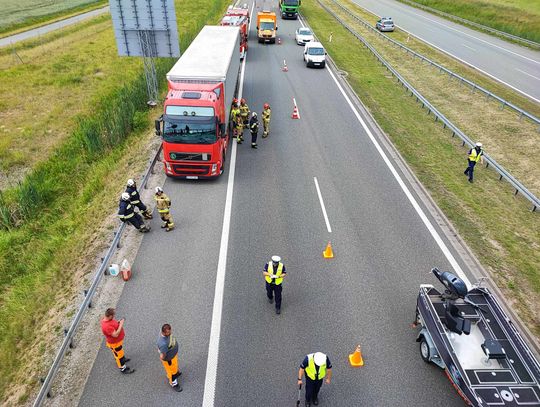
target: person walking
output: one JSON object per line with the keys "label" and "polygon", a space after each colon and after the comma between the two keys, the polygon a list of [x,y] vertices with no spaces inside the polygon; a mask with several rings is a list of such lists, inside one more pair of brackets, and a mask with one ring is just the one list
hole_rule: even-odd
{"label": "person walking", "polygon": [[307,355],[300,366],[298,373],[298,383],[299,387],[302,383],[302,378],[305,374],[306,385],[305,386],[305,403],[306,407],[310,407],[312,402],[315,405],[319,405],[318,394],[323,383],[323,380],[326,376],[326,383],[330,385],[332,373],[332,366],[328,356],[321,352],[315,352]]}
{"label": "person walking", "polygon": [[286,275],[286,269],[279,256],[272,256],[271,261],[265,265],[263,273],[265,280],[267,295],[269,303],[273,303],[275,296],[275,311],[278,316],[281,312],[282,294],[282,284],[283,280]]}
{"label": "person walking", "polygon": [[477,142],[474,148],[470,149],[468,153],[468,166],[464,173],[466,175],[468,175],[468,181],[473,184],[473,174],[475,165],[479,160],[483,165],[483,155],[484,153],[482,147],[482,143]]}
{"label": "person walking", "polygon": [[155,189],[155,194],[156,206],[161,218],[164,223],[162,224],[161,228],[165,228],[166,232],[173,230],[175,226],[173,219],[170,213],[171,199],[164,193],[162,188],[158,186]]}
{"label": "person walking", "polygon": [[160,335],[158,339],[157,345],[160,356],[160,359],[164,367],[169,383],[175,391],[180,392],[184,389],[180,386],[179,378],[181,374],[178,367],[178,351],[179,347],[176,338],[171,333],[172,330],[171,325],[166,323],[162,326]]}
{"label": "person walking", "polygon": [[240,116],[242,117],[243,125],[247,126],[249,121],[250,111],[249,107],[246,102],[244,98],[240,99],[240,104],[239,108],[240,112]]}
{"label": "person walking", "polygon": [[131,224],[142,233],[150,232],[150,227],[145,224],[140,214],[134,212],[134,207],[130,201],[130,194],[126,192],[123,192],[119,204],[118,216],[123,223],[128,222]]}
{"label": "person walking", "polygon": [[142,201],[139,192],[138,193],[136,182],[132,179],[128,179],[127,184],[126,192],[130,195],[130,200],[131,204],[137,207],[140,211],[145,219],[152,219],[153,215],[147,207]]}
{"label": "person walking", "polygon": [[270,129],[269,126],[270,125],[271,113],[270,105],[266,102],[263,107],[262,117],[263,123],[263,129],[264,129],[262,138],[263,137],[264,138],[268,137]]}
{"label": "person walking", "polygon": [[259,124],[256,112],[253,112],[249,123],[249,127],[251,134],[251,147],[255,149],[257,149],[257,138],[258,134]]}
{"label": "person walking", "polygon": [[123,374],[130,374],[135,372],[135,369],[131,369],[127,364],[131,359],[126,358],[123,346],[123,342],[125,335],[123,327],[124,325],[124,319],[117,321],[115,318],[115,308],[108,308],[105,312],[103,319],[101,321],[101,329],[106,341],[106,345],[111,351],[118,367]]}

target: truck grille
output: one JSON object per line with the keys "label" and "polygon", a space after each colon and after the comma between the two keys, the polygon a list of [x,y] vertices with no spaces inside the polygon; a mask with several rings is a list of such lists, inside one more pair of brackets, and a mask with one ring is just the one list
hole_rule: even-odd
{"label": "truck grille", "polygon": [[169,155],[171,160],[180,161],[211,161],[211,154],[207,153],[187,153],[175,152],[171,152]]}
{"label": "truck grille", "polygon": [[175,174],[183,176],[196,175],[201,176],[208,175],[210,171],[211,165],[201,165],[179,164],[173,164],[173,169]]}

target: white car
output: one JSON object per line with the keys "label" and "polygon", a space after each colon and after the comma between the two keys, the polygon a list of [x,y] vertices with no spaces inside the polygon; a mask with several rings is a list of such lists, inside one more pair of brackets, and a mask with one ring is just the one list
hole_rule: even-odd
{"label": "white car", "polygon": [[312,32],[309,28],[301,27],[296,30],[295,37],[296,43],[299,45],[303,45],[309,42],[310,42],[314,41],[314,37]]}
{"label": "white car", "polygon": [[305,44],[304,51],[304,60],[307,67],[317,67],[324,68],[326,61],[326,56],[327,54],[323,46],[320,42],[309,42]]}

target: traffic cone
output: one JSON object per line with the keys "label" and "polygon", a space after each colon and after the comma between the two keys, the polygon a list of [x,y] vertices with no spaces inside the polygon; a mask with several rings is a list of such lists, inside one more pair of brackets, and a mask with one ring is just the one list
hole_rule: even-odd
{"label": "traffic cone", "polygon": [[295,105],[293,111],[291,118],[294,119],[298,119],[300,118],[299,115],[298,109]]}
{"label": "traffic cone", "polygon": [[364,363],[361,352],[360,346],[359,344],[354,352],[355,353],[349,354],[349,361],[352,367],[360,367],[364,365]]}
{"label": "traffic cone", "polygon": [[282,38],[278,37],[278,45],[281,45],[281,39]]}
{"label": "traffic cone", "polygon": [[333,258],[334,256],[331,244],[332,243],[328,242],[327,246],[323,253],[323,257],[326,258]]}
{"label": "traffic cone", "polygon": [[282,67],[282,71],[284,72],[288,72],[288,68],[285,59],[284,61],[284,66]]}

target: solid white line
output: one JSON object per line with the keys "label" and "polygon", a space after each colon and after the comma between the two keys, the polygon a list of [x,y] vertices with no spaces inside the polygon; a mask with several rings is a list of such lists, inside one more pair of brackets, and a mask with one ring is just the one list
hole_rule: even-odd
{"label": "solid white line", "polygon": [[[218,362],[219,358],[219,350],[225,279],[229,237],[232,208],[232,203],[234,183],[237,144],[230,139],[232,144],[227,188],[222,231],[216,279],[212,318],[210,336],[207,359],[207,363],[202,407],[213,407],[214,405]],[[239,100],[242,96],[246,62],[247,58],[247,53],[242,63],[238,95]],[[251,8],[250,21],[253,13],[254,7]],[[250,25],[247,26],[249,31]]]}
{"label": "solid white line", "polygon": [[462,46],[467,48],[473,51],[477,51],[475,49],[465,44],[462,44]]}
{"label": "solid white line", "polygon": [[458,276],[471,288],[471,283],[450,251],[422,209],[406,185],[388,157],[356,109],[348,96],[330,69],[327,66],[327,69],[349,106],[374,145],[378,152],[407,197],[439,247],[447,259]]}
{"label": "solid white line", "polygon": [[314,180],[321,207],[326,225],[327,229],[329,233],[332,233],[331,227],[329,221],[325,206],[323,199],[318,182],[317,178],[315,177],[314,176]]}
{"label": "solid white line", "polygon": [[300,119],[300,114],[295,98],[293,98],[293,102],[295,109],[296,107],[298,119]]}
{"label": "solid white line", "polygon": [[522,70],[518,68],[515,68],[516,70],[537,80],[540,80],[540,78],[529,73]]}

